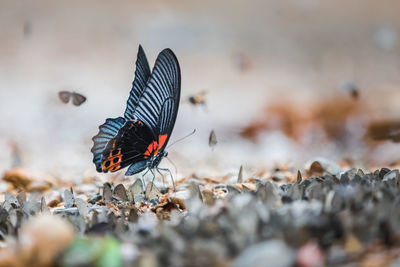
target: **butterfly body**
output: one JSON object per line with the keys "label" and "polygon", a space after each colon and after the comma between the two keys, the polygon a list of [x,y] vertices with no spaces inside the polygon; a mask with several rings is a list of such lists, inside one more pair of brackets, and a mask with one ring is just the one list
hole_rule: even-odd
{"label": "butterfly body", "polygon": [[180,95],[180,70],[178,61],[170,49],[164,49],[159,55],[151,73],[147,60],[141,45],[137,56],[135,76],[127,103],[127,107],[123,117],[107,119],[105,123],[99,127],[99,133],[93,137],[94,144],[92,148],[93,159],[97,172],[114,172],[129,166],[126,175],[132,175],[147,169],[157,169],[161,161],[167,154],[165,149],[174,126],[179,105]]}

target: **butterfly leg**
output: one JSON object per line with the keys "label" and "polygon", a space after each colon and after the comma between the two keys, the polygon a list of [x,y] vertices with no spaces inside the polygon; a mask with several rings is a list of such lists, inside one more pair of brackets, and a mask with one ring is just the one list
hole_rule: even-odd
{"label": "butterfly leg", "polygon": [[144,178],[146,174],[150,171],[150,167],[142,176],[141,178],[144,192],[146,188],[145,179]]}
{"label": "butterfly leg", "polygon": [[160,170],[169,172],[172,182],[174,190],[175,193],[176,191],[176,189],[174,179],[171,171],[167,168],[157,168],[157,170]]}
{"label": "butterfly leg", "polygon": [[152,169],[149,169],[153,176],[152,181],[151,187],[150,190],[151,193],[154,184],[155,176],[155,175]]}
{"label": "butterfly leg", "polygon": [[165,180],[164,176],[160,171],[158,168],[156,168],[157,172],[161,175],[163,181],[163,185],[165,188]]}

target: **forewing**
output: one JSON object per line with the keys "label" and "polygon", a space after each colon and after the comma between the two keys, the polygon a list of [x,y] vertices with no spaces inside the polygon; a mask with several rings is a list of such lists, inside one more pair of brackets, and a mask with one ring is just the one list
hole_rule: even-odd
{"label": "forewing", "polygon": [[67,91],[60,91],[58,94],[59,97],[61,101],[65,104],[67,104],[69,101],[71,96],[71,92]]}
{"label": "forewing", "polygon": [[135,111],[135,116],[150,128],[157,140],[162,135],[166,135],[166,140],[162,143],[166,145],[174,126],[179,105],[181,80],[180,69],[178,61],[171,49],[164,49],[158,56],[150,78],[143,94],[138,103],[138,105]]}
{"label": "forewing", "polygon": [[136,119],[134,115],[135,114],[135,110],[142,95],[146,87],[147,82],[151,75],[150,68],[145,54],[141,46],[139,44],[139,49],[138,51],[136,65],[135,76],[127,103],[127,107],[123,116],[128,120],[134,121]]}
{"label": "forewing", "polygon": [[127,166],[139,162],[149,159],[144,154],[149,146],[153,141],[154,138],[149,128],[140,121],[135,122],[131,121],[127,121],[119,131],[117,135],[109,141],[102,154],[102,162],[101,167],[103,172],[107,172],[109,171],[114,172]]}
{"label": "forewing", "polygon": [[86,97],[78,93],[74,93],[76,92],[72,93],[72,102],[75,106],[79,106],[86,101]]}

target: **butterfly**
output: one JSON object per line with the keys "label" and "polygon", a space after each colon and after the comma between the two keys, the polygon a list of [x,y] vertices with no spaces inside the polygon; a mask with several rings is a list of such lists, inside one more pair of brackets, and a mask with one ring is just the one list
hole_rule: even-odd
{"label": "butterfly", "polygon": [[74,92],[64,91],[60,91],[58,94],[59,97],[61,101],[65,104],[67,104],[70,100],[72,97],[72,102],[75,106],[79,106],[86,101],[86,97],[78,93]]}
{"label": "butterfly", "polygon": [[207,91],[205,90],[203,90],[198,93],[194,95],[189,96],[189,98],[188,99],[191,104],[196,105],[200,105],[198,104],[205,105],[206,103],[205,96],[207,93]]}
{"label": "butterfly", "polygon": [[341,86],[341,90],[349,94],[349,95],[352,99],[356,100],[358,99],[360,95],[360,91],[358,86],[353,82],[352,83],[351,81],[346,83]]}
{"label": "butterfly", "polygon": [[159,170],[170,171],[158,167],[162,159],[168,155],[165,149],[173,129],[176,119],[180,100],[181,78],[180,67],[177,58],[170,48],[164,49],[158,56],[151,73],[146,56],[142,47],[139,45],[136,64],[135,76],[127,103],[126,109],[123,117],[109,118],[99,128],[99,133],[92,138],[94,144],[91,150],[93,154],[93,162],[98,172],[114,172],[129,166],[125,174],[127,177],[147,169],[152,172],[154,179],[153,169]]}
{"label": "butterfly", "polygon": [[216,135],[213,129],[210,133],[209,138],[209,146],[213,149],[214,149],[218,141],[217,140]]}

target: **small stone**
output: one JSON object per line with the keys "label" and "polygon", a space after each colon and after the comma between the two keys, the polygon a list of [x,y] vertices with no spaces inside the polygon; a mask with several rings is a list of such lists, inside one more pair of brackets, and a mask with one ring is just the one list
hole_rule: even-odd
{"label": "small stone", "polygon": [[293,266],[295,259],[295,255],[294,251],[280,240],[270,240],[257,244],[253,245],[244,250],[236,259],[233,264],[233,267],[261,267],[265,266],[284,267]]}
{"label": "small stone", "polygon": [[382,168],[379,172],[379,178],[383,179],[386,174],[390,172],[390,169],[386,168]]}
{"label": "small stone", "polygon": [[392,180],[398,181],[399,177],[399,170],[395,169],[397,170],[393,170],[387,173],[383,176],[383,181],[387,181]]}

